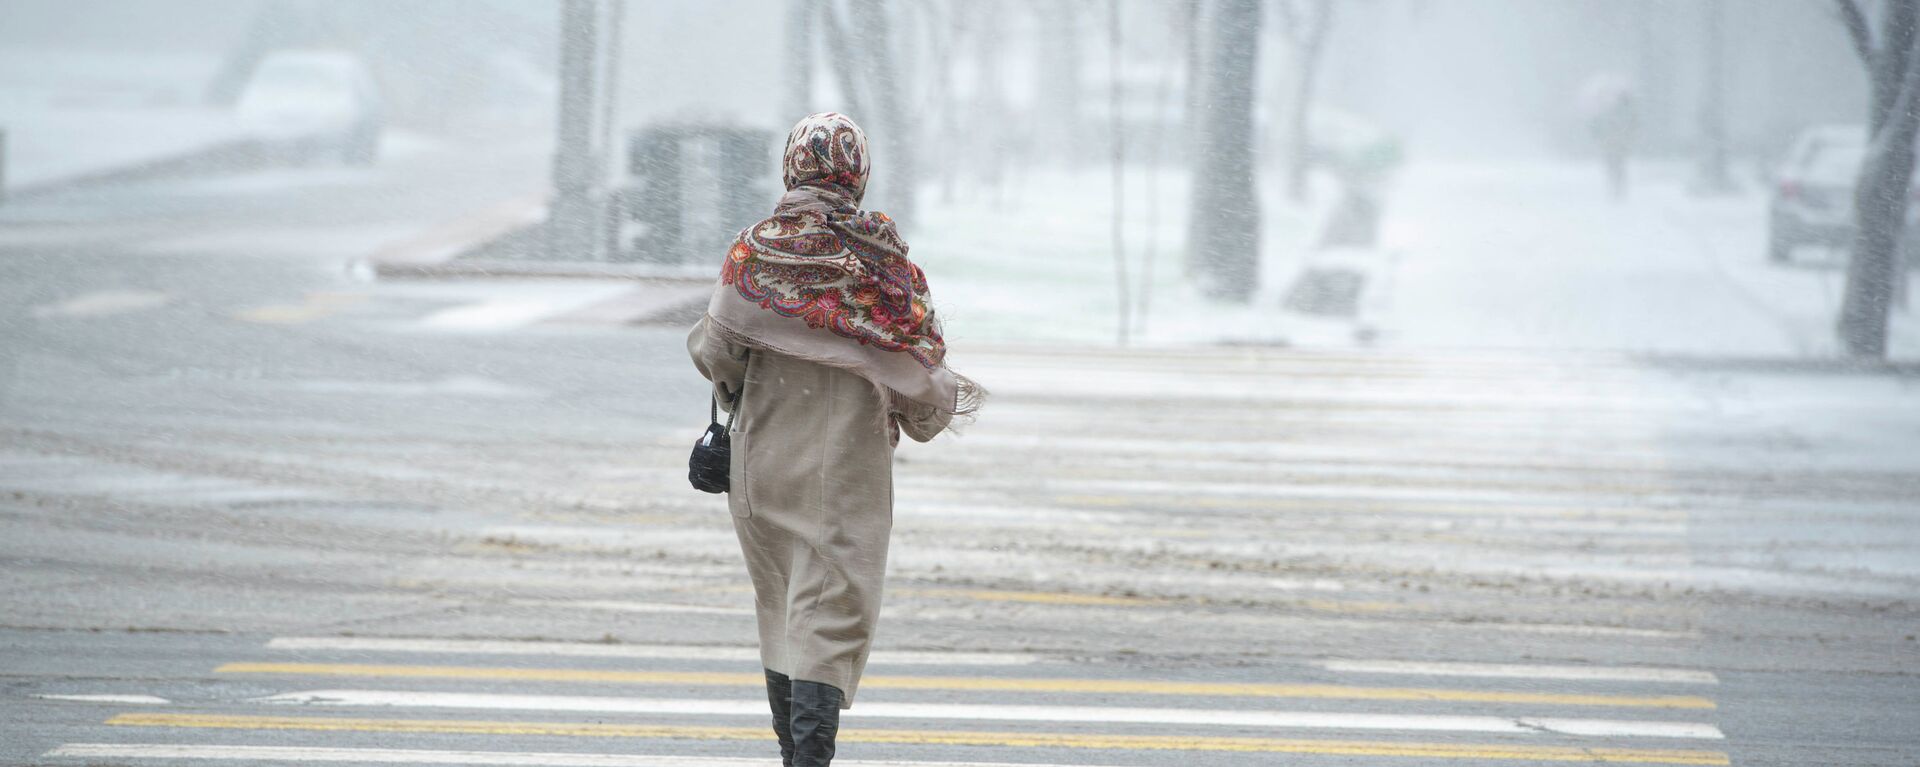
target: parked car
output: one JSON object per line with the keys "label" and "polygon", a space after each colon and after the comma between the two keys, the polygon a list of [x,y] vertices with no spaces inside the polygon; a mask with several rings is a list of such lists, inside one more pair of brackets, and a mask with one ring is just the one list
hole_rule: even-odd
{"label": "parked car", "polygon": [[1850,242],[1853,231],[1852,195],[1867,145],[1867,131],[1861,126],[1837,125],[1812,128],[1802,133],[1791,146],[1777,172],[1772,194],[1768,256],[1772,263],[1789,261],[1795,248],[1806,244],[1842,248]]}
{"label": "parked car", "polygon": [[353,54],[340,51],[288,51],[269,53],[254,70],[235,107],[241,126],[270,151],[281,152],[302,163],[330,155],[350,164],[369,165],[377,158],[384,121],[378,90],[368,68]]}
{"label": "parked car", "polygon": [[[1776,172],[1772,191],[1768,256],[1772,263],[1787,263],[1796,248],[1805,245],[1844,248],[1850,244],[1854,233],[1853,193],[1867,149],[1868,137],[1864,127],[1856,125],[1827,125],[1805,130],[1793,143]],[[1914,257],[1916,219],[1920,219],[1920,208],[1911,201],[1920,200],[1920,189],[1909,196],[1907,237],[1903,238],[1901,248],[1910,258]]]}

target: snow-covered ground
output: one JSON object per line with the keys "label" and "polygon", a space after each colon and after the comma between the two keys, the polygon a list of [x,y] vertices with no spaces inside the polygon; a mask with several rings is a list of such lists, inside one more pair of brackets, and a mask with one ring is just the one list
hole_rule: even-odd
{"label": "snow-covered ground", "polygon": [[[1322,185],[1316,205],[1304,210],[1282,205],[1277,187],[1262,188],[1265,250],[1260,290],[1251,306],[1227,305],[1200,299],[1182,276],[1188,183],[1183,173],[1135,168],[1129,174],[1126,246],[1137,291],[1145,253],[1154,252],[1150,309],[1133,342],[1156,347],[1193,343],[1288,343],[1313,346],[1355,343],[1354,325],[1374,330],[1374,345],[1409,348],[1492,348],[1623,351],[1691,355],[1815,358],[1838,355],[1831,331],[1844,275],[1839,254],[1802,251],[1792,266],[1765,262],[1766,196],[1757,184],[1732,197],[1699,198],[1686,191],[1689,168],[1682,163],[1647,163],[1638,169],[1634,193],[1622,203],[1608,198],[1598,166],[1573,160],[1504,163],[1414,163],[1398,179],[1386,211],[1380,251],[1336,256],[1371,273],[1358,323],[1341,323],[1280,310],[1280,298],[1303,264],[1330,258],[1310,250],[1332,188]],[[1113,343],[1117,310],[1107,170],[1094,166],[1080,171],[1037,171],[1015,177],[1000,196],[981,191],[947,198],[929,188],[916,220],[902,223],[916,259],[929,270],[951,335],[960,340]],[[1920,318],[1896,311],[1894,356],[1920,356]]]}
{"label": "snow-covered ground", "polygon": [[[1843,282],[1842,255],[1802,249],[1792,266],[1769,265],[1765,256],[1767,201],[1763,189],[1751,186],[1735,197],[1701,198],[1686,191],[1689,168],[1678,163],[1642,167],[1630,198],[1618,204],[1607,197],[1598,167],[1571,162],[1503,165],[1416,165],[1398,187],[1386,224],[1385,247],[1399,253],[1381,326],[1383,343],[1398,346],[1483,346],[1647,351],[1667,353],[1779,357],[1823,357],[1838,354],[1832,331]],[[1897,351],[1908,357],[1920,351],[1920,324],[1912,313],[1895,313]]]}
{"label": "snow-covered ground", "polygon": [[5,182],[9,190],[19,190],[192,153],[237,140],[242,135],[229,110],[204,105],[204,90],[219,62],[215,57],[191,55],[124,54],[11,46],[0,48],[0,129],[6,132]]}

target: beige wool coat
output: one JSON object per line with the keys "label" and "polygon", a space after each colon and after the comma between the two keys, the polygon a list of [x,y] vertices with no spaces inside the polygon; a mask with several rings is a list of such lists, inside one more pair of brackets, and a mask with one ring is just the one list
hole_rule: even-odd
{"label": "beige wool coat", "polygon": [[952,415],[889,393],[852,372],[760,349],[751,349],[709,333],[709,319],[701,320],[687,340],[695,367],[712,383],[724,409],[735,394],[744,392],[734,413],[729,508],[754,589],[762,665],[795,679],[829,684],[841,689],[850,708],[869,654],[879,615],[892,517],[891,456],[901,430],[917,441],[927,441],[944,429]]}

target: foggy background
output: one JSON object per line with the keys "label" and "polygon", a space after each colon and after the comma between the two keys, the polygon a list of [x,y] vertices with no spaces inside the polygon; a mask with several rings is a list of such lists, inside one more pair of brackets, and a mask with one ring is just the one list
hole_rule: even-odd
{"label": "foggy background", "polygon": [[[893,214],[933,277],[952,333],[962,338],[1117,342],[1122,304],[1130,342],[1549,347],[1775,356],[1830,355],[1845,248],[1817,248],[1791,264],[1765,264],[1768,196],[1790,144],[1809,127],[1864,122],[1867,78],[1830,3],[1790,1],[1720,4],[1677,1],[1372,0],[1337,4],[1312,57],[1304,55],[1318,2],[1262,3],[1251,42],[1250,134],[1224,167],[1251,167],[1253,188],[1224,206],[1193,187],[1207,117],[1218,110],[1204,89],[1216,10],[1187,0],[1119,4],[1117,52],[1109,4],[1087,0],[804,4],[781,2],[591,4],[592,75],[579,142],[557,141],[564,3],[508,0],[406,3],[193,0],[162,5],[93,0],[10,3],[0,33],[0,91],[8,134],[8,185],[19,193],[135,169],[235,138],[230,114],[263,55],[282,49],[347,51],[375,81],[387,159],[438,150],[505,181],[500,198],[547,197],[571,183],[580,188],[521,218],[579,222],[578,230],[619,230],[561,243],[552,232],[483,254],[520,259],[655,264],[652,275],[691,277],[709,270],[707,252],[772,204],[777,143],[792,120],[809,111],[848,111],[869,128],[878,168],[866,205]],[[741,131],[740,161],[689,155],[685,187],[658,182],[660,156],[634,153],[633,133],[663,126]],[[1632,101],[1627,194],[1606,204],[1595,104],[1622,92]],[[1193,210],[1244,207],[1243,258],[1208,266]],[[1360,239],[1327,236],[1354,198],[1374,206]],[[1295,117],[1304,114],[1310,169],[1295,193]],[[1909,352],[1911,314],[1895,310],[1894,353]],[[1726,157],[1725,183],[1700,183],[1716,148]],[[227,162],[185,167],[185,175],[234,172]],[[1115,284],[1116,261],[1131,273],[1124,303]],[[660,240],[662,214],[688,233]],[[498,243],[483,236],[463,249],[464,258]],[[1244,296],[1209,287],[1220,280],[1250,287]],[[1125,183],[1112,184],[1117,136]]]}
{"label": "foggy background", "polygon": [[[1644,153],[1677,157],[1700,147],[1705,5],[1684,1],[1364,0],[1340,5],[1327,47],[1320,101],[1360,113],[1401,134],[1425,157],[1553,156],[1590,149],[1574,103],[1584,80],[1601,71],[1630,76],[1645,99]],[[403,126],[435,129],[483,103],[526,99],[520,106],[545,111],[556,74],[560,3],[543,0],[422,0],[399,5],[367,1],[181,0],[160,5],[103,0],[10,2],[0,42],[6,44],[8,91],[65,90],[68,100],[101,100],[88,90],[146,91],[148,104],[218,103],[219,69],[255,36],[264,35],[272,47],[345,48],[372,62]],[[784,130],[794,119],[783,86],[786,1],[627,4],[620,108],[624,125],[694,115],[718,115]],[[1097,2],[998,3],[905,2],[888,5],[903,33],[901,63],[921,85],[904,96],[915,104],[938,107],[946,100],[926,87],[943,65],[958,70],[962,101],[978,86],[979,34],[995,31],[1004,112],[957,114],[968,130],[1030,131],[1037,111],[1039,41],[1054,34],[1077,38],[1079,76],[1088,92],[1078,104],[1090,138],[1104,140],[1106,4]],[[1858,122],[1865,111],[1865,79],[1828,2],[1735,3],[1726,16],[1728,113],[1733,140],[1748,161],[1763,161],[1809,123]],[[1145,90],[1166,70],[1183,89],[1186,1],[1124,4],[1127,63]],[[1283,23],[1269,11],[1264,25],[1259,100],[1268,112],[1286,102]],[[839,107],[835,84],[825,75],[815,82],[813,108]],[[923,147],[924,162],[946,173],[963,167],[959,158]],[[931,38],[953,35],[956,11],[962,45],[935,52]],[[930,133],[946,115],[934,113],[920,120]]]}

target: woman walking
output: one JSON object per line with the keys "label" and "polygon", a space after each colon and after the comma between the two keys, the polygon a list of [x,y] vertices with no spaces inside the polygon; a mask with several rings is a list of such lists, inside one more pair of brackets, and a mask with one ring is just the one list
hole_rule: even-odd
{"label": "woman walking", "polygon": [[892,515],[891,457],[901,431],[923,443],[948,427],[954,415],[974,412],[981,393],[971,381],[946,369],[944,341],[929,302],[927,282],[885,214],[858,210],[870,170],[865,135],[847,116],[825,112],[801,119],[788,138],[783,158],[784,194],[771,217],[741,232],[730,249],[706,315],[688,336],[689,353],[732,418],[729,508],[755,591],[760,647],[776,734],[786,766],[828,766],[833,755],[840,709],[851,706],[869,653],[878,617]]}

